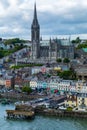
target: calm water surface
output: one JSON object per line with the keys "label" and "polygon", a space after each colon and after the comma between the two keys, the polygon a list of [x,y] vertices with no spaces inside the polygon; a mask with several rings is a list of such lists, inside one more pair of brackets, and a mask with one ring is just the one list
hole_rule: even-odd
{"label": "calm water surface", "polygon": [[85,120],[86,119],[82,120],[84,119],[79,119],[63,118],[65,119],[61,118],[47,117],[40,116],[36,116],[34,120],[30,121],[18,120],[7,120],[4,116],[6,115],[5,110],[8,109],[14,109],[14,106],[12,105],[0,105],[0,130],[87,130],[87,119]]}

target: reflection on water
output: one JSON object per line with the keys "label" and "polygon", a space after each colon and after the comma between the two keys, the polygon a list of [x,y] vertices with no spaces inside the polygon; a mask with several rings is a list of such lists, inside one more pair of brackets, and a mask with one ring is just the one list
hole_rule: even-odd
{"label": "reflection on water", "polygon": [[25,120],[8,120],[5,118],[4,117],[6,113],[5,112],[6,109],[14,109],[14,106],[12,105],[0,105],[0,130],[86,130],[87,128],[87,121],[86,119],[68,118],[62,118],[50,117],[36,116],[34,120],[27,121]]}

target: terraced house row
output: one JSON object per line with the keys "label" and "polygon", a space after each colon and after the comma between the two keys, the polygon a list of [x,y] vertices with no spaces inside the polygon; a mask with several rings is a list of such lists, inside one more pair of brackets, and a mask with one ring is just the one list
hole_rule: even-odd
{"label": "terraced house row", "polygon": [[87,83],[82,81],[78,81],[68,80],[64,80],[56,78],[55,79],[51,79],[47,81],[43,80],[45,81],[41,81],[37,79],[32,79],[30,82],[30,87],[33,89],[42,89],[55,90],[53,91],[57,90],[61,92],[78,92],[76,93],[83,92],[81,93],[87,92]]}

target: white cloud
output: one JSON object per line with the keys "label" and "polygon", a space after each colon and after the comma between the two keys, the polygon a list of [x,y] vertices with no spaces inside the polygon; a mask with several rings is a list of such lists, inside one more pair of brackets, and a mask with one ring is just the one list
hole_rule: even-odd
{"label": "white cloud", "polygon": [[0,31],[3,32],[8,32],[8,28],[9,30],[8,26],[2,26],[1,28],[0,26]]}
{"label": "white cloud", "polygon": [[[86,19],[87,11],[87,4],[86,0],[38,0],[36,1],[37,5],[38,17],[41,27],[41,33],[44,34],[52,35],[52,33],[54,34],[58,33],[59,34],[64,34],[83,33],[87,33],[87,17]],[[30,32],[31,23],[33,18],[33,12],[35,0],[0,0],[0,35],[5,37],[7,35],[9,38],[9,35],[14,36],[18,35],[19,32],[19,37],[21,37],[23,35],[27,37],[29,36]]]}

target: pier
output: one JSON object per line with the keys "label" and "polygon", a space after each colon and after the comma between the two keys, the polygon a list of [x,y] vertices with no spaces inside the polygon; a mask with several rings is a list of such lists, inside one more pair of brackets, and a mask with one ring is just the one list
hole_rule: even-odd
{"label": "pier", "polygon": [[34,111],[25,111],[11,110],[6,110],[8,120],[9,119],[33,119],[35,115]]}

